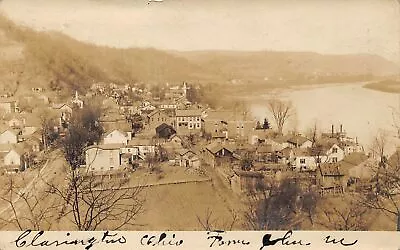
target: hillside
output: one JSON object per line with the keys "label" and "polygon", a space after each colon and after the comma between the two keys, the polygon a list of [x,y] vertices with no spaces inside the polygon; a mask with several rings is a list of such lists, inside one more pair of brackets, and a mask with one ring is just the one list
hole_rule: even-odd
{"label": "hillside", "polygon": [[[37,32],[27,28],[18,27],[4,17],[0,17],[0,32],[1,36],[0,47],[5,48],[9,44],[18,44],[23,51],[22,56],[13,58],[13,65],[10,65],[10,61],[6,58],[1,57],[0,62],[4,71],[17,71],[22,73],[15,77],[14,82],[19,81],[23,84],[34,85],[46,85],[52,80],[74,88],[85,88],[94,81],[109,81],[120,83],[143,81],[150,82],[171,82],[187,80],[220,80],[216,75],[207,73],[207,69],[191,63],[186,59],[169,54],[165,52],[153,49],[119,49],[83,43],[56,32]],[[8,49],[8,58],[12,57],[13,52]]]}
{"label": "hillside", "polygon": [[309,52],[273,52],[269,51],[251,52],[216,51],[182,52],[135,48],[121,49],[94,45],[78,41],[60,33],[54,32],[40,32],[24,27],[18,26],[5,17],[0,16],[0,72],[2,76],[0,80],[0,86],[7,91],[14,92],[20,86],[30,88],[34,86],[46,87],[52,81],[70,89],[77,89],[84,90],[94,81],[122,83],[140,82],[155,83],[190,81],[202,83],[253,83],[268,87],[286,84],[303,84],[328,82],[371,80],[372,76],[391,75],[398,71],[398,66],[378,56],[372,55],[325,55]]}
{"label": "hillside", "polygon": [[350,55],[326,55],[310,52],[288,52],[266,51],[251,52],[229,51],[197,51],[193,52],[174,52],[175,54],[183,57],[192,62],[211,67],[214,71],[224,75],[230,79],[245,79],[255,81],[276,80],[282,78],[287,81],[295,80],[296,81],[319,79],[346,79],[362,80],[361,76],[366,77],[375,76],[392,75],[399,72],[399,66],[379,56],[366,54]]}
{"label": "hillside", "polygon": [[374,82],[364,85],[365,88],[371,89],[384,92],[391,93],[400,93],[400,78],[394,78],[392,79],[388,79],[380,81]]}

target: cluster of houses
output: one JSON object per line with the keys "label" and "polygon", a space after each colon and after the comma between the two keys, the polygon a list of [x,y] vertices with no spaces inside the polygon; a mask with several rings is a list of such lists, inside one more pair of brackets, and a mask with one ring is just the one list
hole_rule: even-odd
{"label": "cluster of houses", "polygon": [[[323,193],[342,193],[361,183],[369,177],[365,167],[374,160],[366,154],[356,139],[348,137],[342,126],[336,132],[333,125],[330,132],[322,134],[317,140],[313,140],[299,133],[279,134],[270,129],[257,126],[258,121],[245,112],[225,109],[213,110],[206,106],[188,101],[188,87],[186,83],[168,88],[163,99],[153,96],[151,92],[144,88],[101,83],[95,83],[84,97],[80,97],[77,92],[68,102],[56,103],[43,99],[55,118],[54,129],[60,136],[65,135],[70,117],[76,108],[83,108],[87,97],[102,96],[104,113],[100,120],[105,132],[100,143],[87,147],[83,153],[85,157],[84,169],[89,173],[103,174],[112,173],[127,169],[131,170],[155,160],[164,161],[176,166],[198,169],[206,165],[212,167],[232,190],[239,193],[261,188],[266,181],[287,176],[316,187]],[[17,101],[6,98],[0,101],[1,120],[0,131],[0,165],[8,172],[16,172],[31,166],[44,149],[43,126],[38,115],[20,110]],[[38,95],[44,96],[43,91],[32,90]]]}

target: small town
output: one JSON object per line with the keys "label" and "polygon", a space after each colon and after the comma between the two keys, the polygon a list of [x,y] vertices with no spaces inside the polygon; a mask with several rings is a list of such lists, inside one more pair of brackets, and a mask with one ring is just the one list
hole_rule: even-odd
{"label": "small town", "polygon": [[[293,194],[275,193],[278,198],[293,202],[312,218],[316,212],[318,199],[323,199],[330,202],[370,191],[377,192],[374,183],[376,172],[374,167],[383,163],[397,165],[400,151],[387,158],[377,152],[367,152],[357,139],[346,133],[344,126],[325,128],[312,128],[308,131],[282,133],[285,121],[294,108],[290,103],[279,100],[271,100],[268,105],[273,116],[257,122],[245,109],[211,109],[207,103],[201,103],[201,87],[184,82],[178,85],[161,87],[147,87],[143,84],[119,86],[112,83],[94,83],[88,92],[83,94],[76,91],[64,101],[57,99],[57,92],[32,87],[31,93],[17,100],[11,96],[1,97],[2,127],[0,136],[2,179],[10,177],[16,181],[22,177],[30,181],[25,187],[10,183],[8,188],[14,189],[17,193],[0,213],[9,215],[8,207],[14,207],[14,202],[35,187],[37,194],[46,193],[48,187],[57,189],[69,171],[63,171],[64,166],[69,165],[73,174],[90,180],[90,188],[120,189],[191,183],[211,182],[227,196],[229,200],[240,200],[241,205],[232,205],[239,207],[250,202],[247,206],[259,206],[255,202],[260,202],[260,195],[267,195],[275,189],[292,189]],[[255,216],[251,222],[255,229],[263,227],[265,222],[279,228],[285,226],[302,227],[303,215],[297,215],[284,223],[277,221],[262,221],[258,214],[257,207],[251,207],[244,216]],[[210,225],[211,210],[206,210],[204,215],[197,215],[200,224],[204,229],[226,225]],[[362,221],[364,210],[353,201],[348,216]],[[363,229],[364,223],[346,222],[347,228],[327,228],[345,230]],[[325,223],[329,225],[330,216],[339,216],[346,212],[335,210],[326,212],[328,217]],[[302,195],[304,204],[298,206],[297,195]],[[238,223],[239,212],[231,208],[236,213],[233,222]]]}
{"label": "small town", "polygon": [[376,3],[325,3],[314,1],[279,3],[268,1],[243,2],[219,0],[211,2],[170,0],[144,1],[111,0],[107,1],[28,0],[0,0],[0,229],[4,231],[164,231],[202,231],[209,232],[252,231],[348,231],[390,231],[387,235],[400,231],[400,74],[398,27],[398,3],[387,1]]}

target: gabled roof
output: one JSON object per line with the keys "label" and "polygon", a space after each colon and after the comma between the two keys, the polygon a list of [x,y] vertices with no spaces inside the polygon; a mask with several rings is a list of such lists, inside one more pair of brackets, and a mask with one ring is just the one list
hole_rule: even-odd
{"label": "gabled roof", "polygon": [[167,128],[169,128],[173,130],[174,131],[176,130],[171,126],[165,123],[160,124],[162,125],[157,126],[155,130],[156,130],[157,134],[158,133],[163,130]]}
{"label": "gabled roof", "polygon": [[107,131],[105,135],[105,137],[106,137],[115,132],[116,132],[125,137],[127,137],[127,133],[118,129],[114,129],[114,130]]}
{"label": "gabled roof", "polygon": [[193,116],[200,116],[202,115],[202,111],[199,109],[188,109],[186,110],[176,110],[176,116],[182,117]]}
{"label": "gabled roof", "polygon": [[214,154],[224,149],[232,153],[234,152],[234,150],[232,146],[230,145],[223,144],[215,142],[210,144],[205,148],[209,151]]}
{"label": "gabled roof", "polygon": [[297,136],[293,136],[286,141],[292,144],[301,145],[308,141],[310,141],[309,139],[305,137],[300,135],[295,135]]}
{"label": "gabled roof", "polygon": [[128,145],[133,146],[150,146],[154,145],[151,140],[152,139],[137,137],[133,137],[128,143]]}
{"label": "gabled roof", "polygon": [[125,145],[123,144],[115,143],[113,144],[106,144],[92,145],[87,147],[86,150],[95,148],[105,150],[114,150],[122,148]]}
{"label": "gabled roof", "polygon": [[192,151],[187,149],[182,149],[178,151],[178,154],[181,156],[183,156],[187,154],[193,155],[197,155]]}

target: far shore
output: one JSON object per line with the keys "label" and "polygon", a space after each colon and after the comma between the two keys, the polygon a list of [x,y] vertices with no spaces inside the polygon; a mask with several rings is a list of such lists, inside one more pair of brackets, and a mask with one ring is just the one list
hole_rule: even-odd
{"label": "far shore", "polygon": [[400,93],[400,80],[387,80],[383,81],[377,82],[372,82],[365,85],[362,87],[378,91],[389,93]]}

